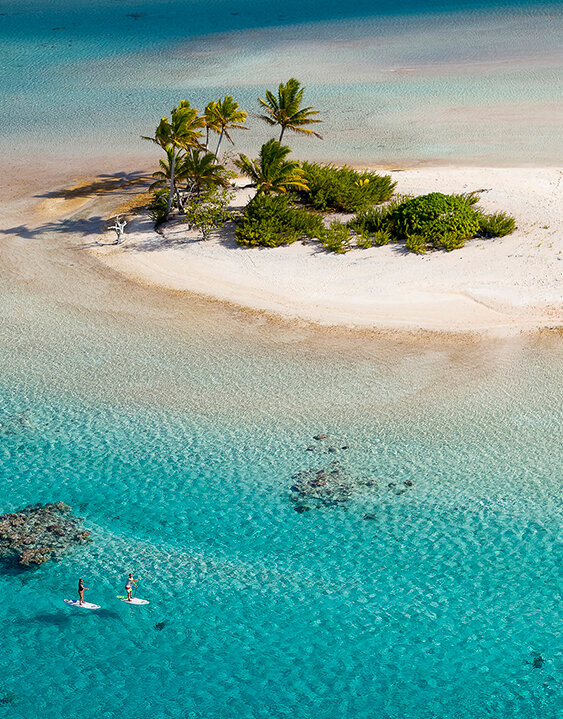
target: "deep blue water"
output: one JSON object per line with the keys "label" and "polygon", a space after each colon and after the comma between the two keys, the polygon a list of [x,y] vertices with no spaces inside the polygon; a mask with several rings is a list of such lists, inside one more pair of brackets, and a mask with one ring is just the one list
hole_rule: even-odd
{"label": "deep blue water", "polygon": [[31,161],[37,150],[51,158],[119,155],[126,158],[155,157],[140,135],[150,133],[160,117],[184,97],[200,108],[217,95],[231,92],[250,113],[250,133],[238,133],[236,150],[256,151],[269,132],[253,118],[263,91],[295,74],[308,87],[307,100],[321,111],[325,141],[313,143],[294,138],[291,145],[301,155],[361,163],[431,161],[516,164],[554,164],[562,149],[553,107],[562,93],[559,48],[563,22],[558,5],[535,2],[376,2],[364,0],[350,5],[334,2],[258,2],[226,0],[112,1],[10,2],[0,1],[0,42],[2,58],[0,122],[3,128],[0,146],[4,158]]}
{"label": "deep blue water", "polygon": [[[58,236],[14,240],[0,276],[0,513],[38,502],[63,500],[84,518],[94,542],[32,572],[5,567],[0,575],[0,717],[58,719],[70,716],[227,719],[352,717],[356,719],[561,719],[561,472],[563,358],[558,340],[526,338],[469,345],[326,337],[184,299],[168,306],[139,289],[131,300],[123,286],[101,271],[81,270]],[[481,118],[494,105],[533,109],[553,101],[561,79],[540,51],[557,37],[553,5],[401,4],[356,3],[344,10],[336,3],[105,2],[0,2],[2,151],[41,165],[46,155],[143,154],[139,136],[184,94],[199,102],[231,89],[249,106],[271,71],[278,29],[287,51],[293,34],[283,35],[285,24],[302,22],[301,41],[316,29],[341,49],[387,18],[389,66],[460,61],[490,50],[489,61],[504,57],[515,37],[527,46],[525,64],[481,75],[344,77],[361,57],[370,69],[377,46],[362,46],[340,69],[305,60],[327,52],[310,47],[297,58],[315,106],[343,113],[327,130],[328,156],[359,159],[413,157],[456,160],[479,142],[484,157],[525,157],[536,148],[557,156],[553,123],[522,135],[515,120],[497,129],[465,121],[475,108]],[[337,460],[354,491],[348,502],[297,513],[292,498],[295,472],[328,467]],[[150,600],[148,607],[128,607],[117,600],[129,570],[141,578],[138,594]],[[64,605],[81,575],[100,611],[92,614]],[[448,121],[451,108],[462,108],[463,123],[449,133],[423,129],[442,108]],[[217,45],[206,33],[258,27],[254,40],[237,50],[239,35]],[[499,46],[480,33],[482,12],[510,31]],[[412,15],[406,39],[392,29]],[[541,62],[527,66],[536,44]],[[292,69],[286,52],[279,73]],[[329,433],[326,443],[312,439],[319,432]]]}
{"label": "deep blue water", "polygon": [[518,9],[535,10],[550,7],[549,3],[533,0],[505,0],[497,3],[484,0],[404,0],[391,4],[386,0],[359,0],[352,5],[344,5],[338,0],[299,2],[295,0],[272,0],[267,3],[257,3],[252,0],[124,0],[117,2],[110,0],[63,0],[57,3],[50,0],[21,0],[16,4],[2,0],[0,7],[2,14],[2,35],[7,38],[53,38],[53,32],[61,32],[63,24],[72,27],[73,38],[102,38],[112,37],[127,45],[136,45],[141,42],[150,42],[155,45],[167,39],[182,38],[198,35],[280,25],[280,23],[305,23],[337,19],[407,15],[490,9]]}

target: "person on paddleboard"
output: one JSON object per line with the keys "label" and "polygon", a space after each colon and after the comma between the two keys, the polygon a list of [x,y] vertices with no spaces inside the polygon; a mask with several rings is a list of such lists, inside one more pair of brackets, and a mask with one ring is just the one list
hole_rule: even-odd
{"label": "person on paddleboard", "polygon": [[133,585],[136,587],[139,580],[134,578],[132,573],[130,573],[126,581],[126,585],[125,587],[127,595],[127,600],[130,601],[133,599],[132,590],[133,592]]}
{"label": "person on paddleboard", "polygon": [[84,588],[83,580],[84,579],[80,578],[78,584],[79,604],[83,605],[84,594],[84,590],[89,590],[89,588],[85,587]]}

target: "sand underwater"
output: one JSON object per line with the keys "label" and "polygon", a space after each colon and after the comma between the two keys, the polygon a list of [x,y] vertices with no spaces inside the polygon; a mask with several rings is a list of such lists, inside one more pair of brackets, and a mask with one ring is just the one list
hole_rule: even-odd
{"label": "sand underwater", "polygon": [[[5,563],[0,574],[0,717],[556,719],[561,708],[561,432],[563,351],[554,333],[467,340],[313,329],[186,295],[171,295],[128,282],[79,252],[81,222],[1,235],[0,513],[37,502],[68,502],[85,521],[94,541],[30,572]],[[207,85],[195,64],[191,78],[154,74],[141,60],[134,78],[115,69],[133,68],[135,55],[149,63],[161,56],[167,69],[181,65],[190,21],[197,47],[206,34],[237,30],[259,34],[267,55],[271,34],[282,23],[323,23],[338,35],[338,22],[354,27],[358,43],[369,25],[384,24],[386,36],[422,22],[433,37],[430,5],[400,15],[357,3],[363,21],[344,16],[339,5],[268,4],[266,11],[249,3],[0,3],[2,31],[13,38],[2,82],[5,165],[29,173],[33,149],[40,174],[66,156],[70,168],[80,166],[80,152],[94,164],[149,159],[151,150],[131,140],[197,82],[203,96],[225,86]],[[524,14],[540,28],[553,5],[447,8],[478,26],[483,12],[516,29]],[[494,161],[522,160],[518,152],[548,164],[545,138],[556,137],[554,120],[541,121],[542,142],[513,122],[515,137],[526,137],[526,151],[499,144]],[[403,154],[401,136],[384,139],[386,159],[448,160],[415,131]],[[546,107],[558,81],[548,62],[549,34],[525,96]],[[338,498],[299,491],[305,479],[338,470]],[[130,570],[141,578],[137,594],[151,601],[146,607],[125,606],[116,599]],[[66,607],[63,597],[75,596],[77,577],[84,576],[88,600],[102,605],[96,613]],[[455,133],[464,162],[479,161],[467,134]],[[323,151],[336,160],[355,143],[333,138]],[[312,82],[313,98],[344,96],[335,85]],[[209,64],[209,82],[221,75],[224,57]],[[411,86],[417,108],[433,94]],[[530,73],[529,57],[507,73]],[[422,85],[436,72],[434,59],[422,74]],[[245,77],[239,80],[249,97],[257,96]],[[353,96],[377,91],[354,85]],[[179,14],[174,28],[166,21],[173,9]]]}

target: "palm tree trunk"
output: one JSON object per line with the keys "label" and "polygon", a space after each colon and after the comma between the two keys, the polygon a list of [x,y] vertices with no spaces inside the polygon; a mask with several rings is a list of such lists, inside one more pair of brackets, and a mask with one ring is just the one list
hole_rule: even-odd
{"label": "palm tree trunk", "polygon": [[175,168],[175,164],[177,149],[177,145],[173,145],[173,151],[172,160],[170,170],[170,187],[168,200],[167,205],[166,214],[166,218],[169,215],[171,208],[175,186],[174,181]]}
{"label": "palm tree trunk", "polygon": [[217,161],[218,157],[219,149],[223,138],[224,132],[224,127],[222,127],[217,147],[215,154],[215,158]]}
{"label": "palm tree trunk", "polygon": [[282,125],[279,141],[281,145],[282,140],[285,130],[285,126]]}
{"label": "palm tree trunk", "polygon": [[206,152],[208,152],[209,144],[209,125],[206,125],[206,137],[205,148]]}
{"label": "palm tree trunk", "polygon": [[181,195],[180,189],[178,184],[176,184],[175,189],[178,206],[179,211],[182,212],[184,211],[184,207],[183,202]]}

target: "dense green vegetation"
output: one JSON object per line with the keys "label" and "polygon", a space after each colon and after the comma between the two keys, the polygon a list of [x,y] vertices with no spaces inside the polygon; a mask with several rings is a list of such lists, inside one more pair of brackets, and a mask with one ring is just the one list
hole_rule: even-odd
{"label": "dense green vegetation", "polygon": [[[395,209],[400,205],[404,198],[395,197],[383,205],[371,207],[359,213],[348,223],[355,233],[365,239],[372,238],[379,232],[389,233],[392,239],[391,228],[391,216]],[[386,242],[381,244],[387,244]]]}
{"label": "dense green vegetation", "polygon": [[288,197],[282,194],[274,195],[261,193],[255,196],[246,207],[243,217],[236,230],[236,240],[241,245],[275,247],[285,244],[289,244],[303,237],[318,238],[323,234],[324,226],[321,218],[317,215],[300,208],[292,207]]}
{"label": "dense green vegetation", "polygon": [[396,238],[408,238],[414,235],[426,237],[426,247],[431,246],[435,248],[442,247],[448,251],[462,246],[469,238],[473,237],[478,233],[479,225],[478,213],[464,196],[448,195],[436,192],[406,200],[396,207],[390,215],[392,229]]}
{"label": "dense green vegetation", "polygon": [[484,237],[501,237],[513,232],[516,226],[515,219],[502,212],[499,212],[491,214],[480,214],[479,218],[480,234]]}
{"label": "dense green vegetation", "polygon": [[391,179],[389,175],[381,176],[369,171],[357,171],[348,167],[335,167],[331,165],[320,165],[315,163],[303,162],[302,166],[306,187],[300,191],[301,196],[307,203],[320,210],[331,210],[348,213],[356,212],[366,209],[371,206],[389,200],[396,184]]}
{"label": "dense green vegetation", "polygon": [[[486,215],[475,206],[479,199],[478,193],[446,194],[435,192],[417,197],[393,197],[395,184],[389,175],[380,175],[371,171],[292,160],[290,147],[282,144],[285,131],[321,138],[309,125],[321,122],[314,107],[302,107],[305,90],[294,77],[278,86],[277,93],[268,91],[258,101],[261,112],[257,117],[280,131],[279,139],[273,138],[263,144],[255,159],[239,154],[232,163],[257,191],[238,219],[229,207],[233,194],[229,191],[235,174],[219,161],[223,139],[233,144],[232,130],[246,130],[247,114],[230,95],[208,103],[202,115],[185,99],[157,124],[154,136],[144,138],[157,144],[165,153],[151,185],[153,196],[149,209],[155,223],[165,222],[173,208],[205,237],[229,221],[237,219],[236,240],[240,245],[273,247],[291,243],[301,238],[317,239],[329,252],[344,253],[356,247],[365,249],[401,241],[409,251],[422,254],[432,249],[454,250],[473,237],[501,237],[515,230],[515,220],[502,212]],[[336,220],[327,225],[322,215],[329,212],[357,214],[346,223]],[[209,149],[212,133],[218,137],[214,153]]]}
{"label": "dense green vegetation", "polygon": [[406,238],[414,234],[419,234],[428,237],[429,241],[437,247],[445,237],[457,238],[460,244],[477,233],[479,227],[478,214],[463,197],[435,192],[425,195],[409,199],[403,202],[393,210],[391,217],[392,225],[396,236]]}
{"label": "dense green vegetation", "polygon": [[492,215],[485,215],[474,207],[479,197],[474,193],[461,195],[457,194],[448,195],[436,192],[413,198],[396,199],[381,207],[374,207],[357,215],[348,224],[361,239],[358,246],[366,246],[368,242],[378,245],[404,240],[406,248],[417,253],[424,253],[430,249],[444,249],[448,251],[461,247],[468,239],[479,236],[501,236],[515,230],[515,220],[503,213]]}

